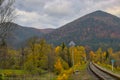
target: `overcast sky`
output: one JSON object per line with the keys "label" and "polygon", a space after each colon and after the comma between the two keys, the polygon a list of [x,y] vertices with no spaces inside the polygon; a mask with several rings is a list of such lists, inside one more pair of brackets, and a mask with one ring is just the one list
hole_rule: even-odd
{"label": "overcast sky", "polygon": [[25,26],[37,28],[41,29],[48,28],[57,28],[61,26],[78,18],[84,15],[92,12],[98,10],[102,10],[108,12],[117,16],[120,17],[120,0],[16,0],[15,5],[16,11],[18,16],[17,17],[14,22],[20,25]]}

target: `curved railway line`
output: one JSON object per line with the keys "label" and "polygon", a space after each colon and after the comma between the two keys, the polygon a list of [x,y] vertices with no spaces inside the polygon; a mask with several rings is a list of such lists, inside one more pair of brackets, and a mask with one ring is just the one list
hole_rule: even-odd
{"label": "curved railway line", "polygon": [[96,76],[97,80],[120,80],[120,76],[112,73],[105,70],[104,70],[95,64],[94,65],[91,61],[89,64],[89,65],[88,69],[89,67],[89,72],[93,73],[91,74],[94,75],[95,78]]}

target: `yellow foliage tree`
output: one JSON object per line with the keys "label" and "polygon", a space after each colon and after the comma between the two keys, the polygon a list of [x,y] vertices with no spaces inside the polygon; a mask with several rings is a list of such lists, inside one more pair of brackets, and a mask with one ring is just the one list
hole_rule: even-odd
{"label": "yellow foliage tree", "polygon": [[95,53],[92,51],[90,51],[90,59],[91,61],[95,61]]}
{"label": "yellow foliage tree", "polygon": [[98,50],[96,52],[96,58],[97,60],[96,61],[101,63],[102,61],[102,55],[103,51],[102,53],[102,48],[98,48]]}
{"label": "yellow foliage tree", "polygon": [[85,62],[86,60],[86,54],[85,47],[81,46],[76,46],[78,47],[70,47],[70,50],[71,54],[70,52],[71,56],[70,54],[72,61],[73,63],[74,61],[74,65],[79,64],[81,64]]}
{"label": "yellow foliage tree", "polygon": [[57,80],[68,80],[68,78],[67,74],[63,73],[65,74],[63,74],[59,76],[58,76]]}
{"label": "yellow foliage tree", "polygon": [[55,49],[55,53],[59,54],[61,50],[61,47],[59,46],[58,45]]}
{"label": "yellow foliage tree", "polygon": [[79,64],[81,59],[80,55],[79,50],[78,52],[77,48],[74,48],[74,65],[78,64],[78,62]]}
{"label": "yellow foliage tree", "polygon": [[55,68],[56,73],[59,74],[62,72],[63,68],[61,62],[60,58],[59,60],[58,58],[54,66]]}

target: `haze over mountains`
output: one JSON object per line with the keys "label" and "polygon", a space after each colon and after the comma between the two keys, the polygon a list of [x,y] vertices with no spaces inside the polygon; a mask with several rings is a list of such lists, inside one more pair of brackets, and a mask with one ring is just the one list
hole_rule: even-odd
{"label": "haze over mountains", "polygon": [[59,45],[63,42],[67,44],[65,45],[69,44],[70,41],[74,41],[77,45],[83,45],[89,47],[91,49],[97,49],[99,47],[105,48],[112,47],[116,49],[116,50],[120,48],[120,18],[117,17],[108,13],[101,11],[95,11],[95,12],[88,14],[65,25],[57,29],[47,29],[43,30],[31,28],[23,27],[16,24],[15,24],[17,27],[13,33],[14,36],[12,37],[12,41],[10,37],[9,43],[11,41],[15,43],[11,45],[15,45],[23,42],[31,37],[36,36],[41,38],[45,38],[47,42],[48,42],[55,45]]}
{"label": "haze over mountains", "polygon": [[7,41],[10,46],[19,48],[20,47],[25,44],[27,40],[33,37],[40,37],[44,34],[46,34],[53,31],[55,29],[37,29],[28,27],[24,27],[14,23],[11,23],[11,26],[14,27],[15,27],[15,29],[8,38]]}

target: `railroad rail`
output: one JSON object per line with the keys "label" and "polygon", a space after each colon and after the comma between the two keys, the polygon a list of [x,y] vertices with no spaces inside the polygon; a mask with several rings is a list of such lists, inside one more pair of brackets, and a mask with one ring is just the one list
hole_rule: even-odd
{"label": "railroad rail", "polygon": [[100,80],[120,80],[120,76],[112,73],[108,71],[107,71],[95,64],[91,62],[90,61],[89,67],[90,71]]}

